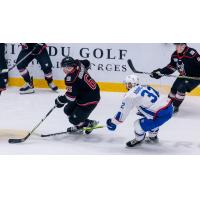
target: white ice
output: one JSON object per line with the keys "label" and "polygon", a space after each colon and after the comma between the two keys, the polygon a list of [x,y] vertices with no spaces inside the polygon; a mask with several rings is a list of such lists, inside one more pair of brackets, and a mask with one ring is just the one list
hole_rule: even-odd
{"label": "white ice", "polygon": [[[46,114],[54,105],[54,99],[59,95],[58,93],[54,93],[47,89],[36,89],[36,94],[20,95],[18,92],[18,88],[8,88],[0,97],[0,106],[1,110],[0,119],[0,154],[65,154],[69,155],[74,154],[82,154],[86,155],[95,154],[115,154],[120,155],[135,154],[139,155],[144,154],[200,154],[200,97],[193,97],[187,96],[181,108],[180,112],[164,125],[160,128],[159,137],[159,143],[155,144],[150,144],[144,143],[136,148],[129,149],[124,146],[126,142],[134,138],[134,133],[133,122],[139,117],[135,115],[136,110],[133,110],[125,122],[119,126],[115,132],[108,131],[107,128],[97,129],[90,135],[68,135],[45,138],[41,138],[39,134],[47,134],[57,132],[65,131],[67,127],[71,126],[62,109],[55,109],[47,119],[41,125],[29,139],[23,143],[15,144],[8,144],[8,138],[20,138],[25,136]],[[113,93],[101,92],[101,100],[95,111],[90,116],[91,119],[99,120],[100,124],[104,125],[107,118],[113,117],[121,103],[121,99],[124,93]],[[61,95],[65,91],[60,91]]]}

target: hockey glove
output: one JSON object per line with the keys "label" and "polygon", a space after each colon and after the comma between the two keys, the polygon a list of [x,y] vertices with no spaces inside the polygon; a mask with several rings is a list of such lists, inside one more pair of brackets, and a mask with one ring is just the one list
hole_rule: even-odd
{"label": "hockey glove", "polygon": [[150,76],[151,77],[157,79],[161,78],[162,76],[160,67],[159,69],[157,69],[153,71],[152,72]]}
{"label": "hockey glove", "polygon": [[55,100],[55,104],[57,108],[60,108],[64,106],[68,101],[65,96],[65,95],[61,96],[58,96]]}
{"label": "hockey glove", "polygon": [[114,131],[116,128],[117,127],[116,124],[112,123],[112,120],[110,119],[109,118],[106,122],[107,128],[112,131]]}

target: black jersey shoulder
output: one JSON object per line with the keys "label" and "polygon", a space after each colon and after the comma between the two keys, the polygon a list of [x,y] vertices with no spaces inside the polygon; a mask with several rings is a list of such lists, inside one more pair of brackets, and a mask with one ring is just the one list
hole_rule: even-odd
{"label": "black jersey shoulder", "polygon": [[181,57],[192,58],[197,54],[197,50],[193,49],[195,48],[186,47],[186,48],[183,52],[182,54],[177,54],[177,51],[174,51],[172,55],[172,58],[177,57]]}
{"label": "black jersey shoulder", "polygon": [[193,57],[197,54],[197,50],[196,50],[193,48],[188,48],[186,53],[185,56],[193,58],[191,57]]}

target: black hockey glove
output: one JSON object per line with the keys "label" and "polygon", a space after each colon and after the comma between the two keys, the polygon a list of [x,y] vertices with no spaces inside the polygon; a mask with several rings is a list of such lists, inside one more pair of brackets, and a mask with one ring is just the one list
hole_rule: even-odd
{"label": "black hockey glove", "polygon": [[161,78],[162,76],[160,67],[159,69],[157,69],[151,72],[150,78],[151,77],[157,79]]}
{"label": "black hockey glove", "polygon": [[61,96],[58,96],[55,100],[55,104],[57,108],[60,108],[64,106],[68,101],[65,96],[65,95]]}

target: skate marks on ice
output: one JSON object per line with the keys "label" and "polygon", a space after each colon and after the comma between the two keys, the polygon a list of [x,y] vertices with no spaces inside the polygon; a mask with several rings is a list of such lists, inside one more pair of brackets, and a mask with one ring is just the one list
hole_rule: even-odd
{"label": "skate marks on ice", "polygon": [[[84,154],[84,152],[80,152],[76,151],[76,146],[85,146],[90,152],[90,154],[105,154],[112,155],[114,154],[125,155],[177,155],[175,154],[182,155],[186,155],[195,154],[200,155],[200,141],[195,142],[191,141],[184,141],[164,140],[160,139],[160,141],[156,143],[149,143],[143,142],[142,144],[132,148],[127,148],[125,143],[129,140],[125,137],[113,135],[97,134],[94,133],[90,135],[68,135],[56,136],[52,138],[45,138],[43,142],[54,142],[55,146],[57,142],[59,144],[61,143],[68,145],[74,145],[74,154]],[[67,155],[67,150],[66,153]]]}

